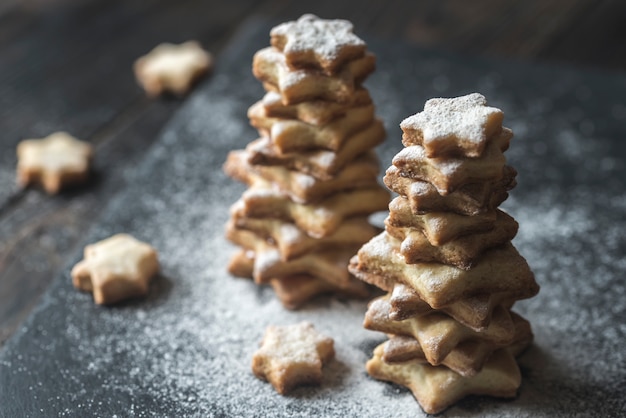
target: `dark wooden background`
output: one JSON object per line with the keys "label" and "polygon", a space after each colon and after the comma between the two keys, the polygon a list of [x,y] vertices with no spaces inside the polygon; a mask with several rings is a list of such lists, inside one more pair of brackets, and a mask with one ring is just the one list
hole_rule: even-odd
{"label": "dark wooden background", "polygon": [[[283,0],[205,0],[25,0],[0,2],[0,347],[15,330],[36,304],[50,282],[77,252],[81,239],[96,220],[110,197],[124,187],[126,176],[138,162],[163,126],[182,103],[180,99],[148,100],[135,82],[131,70],[132,61],[162,41],[179,42],[195,38],[216,55],[219,66],[219,52],[244,20],[257,16],[279,21],[295,19],[307,11],[326,18],[337,17],[352,20],[358,34],[393,40],[400,39],[425,47],[443,49],[468,54],[497,56],[561,65],[574,65],[597,71],[623,72],[626,68],[626,2],[589,0],[473,0],[418,1],[414,0],[360,1],[317,0],[309,3]],[[45,136],[56,130],[65,130],[94,144],[96,148],[96,177],[87,187],[51,197],[37,190],[20,190],[14,185],[15,148],[20,139]]]}

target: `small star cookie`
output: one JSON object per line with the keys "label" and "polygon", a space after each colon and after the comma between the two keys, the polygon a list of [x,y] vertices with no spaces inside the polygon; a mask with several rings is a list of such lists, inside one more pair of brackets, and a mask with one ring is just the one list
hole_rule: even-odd
{"label": "small star cookie", "polygon": [[502,129],[503,113],[500,109],[487,106],[486,98],[477,92],[469,95],[453,98],[436,98],[428,100],[425,105],[424,110],[403,120],[400,125],[403,132],[403,142],[404,146],[419,145],[424,147],[427,157],[433,157],[458,154],[472,158],[481,156],[488,141]]}
{"label": "small star cookie", "polygon": [[145,295],[148,291],[149,283],[159,269],[156,249],[145,243],[140,241],[127,234],[118,234],[99,242],[86,246],[84,252],[84,259],[73,267],[71,274],[74,286],[80,290],[93,292],[94,301],[98,304],[112,304],[131,297]]}
{"label": "small star cookie", "polygon": [[42,139],[29,139],[21,141],[18,145],[17,150],[18,163],[17,168],[17,181],[22,187],[33,183],[42,185],[47,194],[57,194],[64,186],[81,183],[87,180],[93,152],[92,147],[89,143],[78,140],[64,132],[58,132]]}
{"label": "small star cookie", "polygon": [[145,90],[148,96],[154,97],[166,92],[181,96],[187,93],[195,82],[212,68],[213,60],[211,54],[206,51],[195,41],[189,41],[179,45],[166,43],[158,45],[148,54],[136,60],[133,66],[136,78]]}
{"label": "small star cookie", "polygon": [[279,394],[285,394],[297,386],[307,384],[320,384],[322,377],[322,365],[334,357],[334,343],[332,339],[324,336],[317,332],[312,324],[308,322],[304,322],[289,326],[269,326],[266,330],[261,347],[254,355],[252,365],[253,372],[258,378],[269,381]]}
{"label": "small star cookie", "polygon": [[336,73],[347,61],[361,57],[366,51],[366,43],[353,33],[353,24],[346,20],[325,20],[311,14],[305,14],[296,21],[287,22],[273,28],[270,33],[272,46],[283,52],[289,66],[296,69],[312,67],[321,69],[330,74]]}

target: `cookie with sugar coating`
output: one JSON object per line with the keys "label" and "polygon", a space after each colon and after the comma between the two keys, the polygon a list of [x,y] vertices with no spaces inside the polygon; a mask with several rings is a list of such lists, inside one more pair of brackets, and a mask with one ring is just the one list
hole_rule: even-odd
{"label": "cookie with sugar coating", "polygon": [[335,176],[327,180],[320,180],[310,175],[289,169],[282,166],[271,166],[253,165],[249,163],[250,153],[244,150],[236,150],[229,153],[223,167],[226,174],[250,186],[267,187],[273,186],[286,194],[296,203],[313,203],[337,192],[362,188],[371,188],[377,185],[378,170],[379,164],[375,152],[369,152],[362,155],[349,164]]}
{"label": "cookie with sugar coating", "polygon": [[68,186],[83,183],[88,180],[93,152],[93,147],[88,143],[77,139],[65,132],[57,132],[41,139],[29,139],[21,141],[17,147],[18,162],[17,167],[17,182],[24,187],[30,184],[40,184],[48,194],[55,194]]}
{"label": "cookie with sugar coating", "polygon": [[368,128],[372,129],[372,122],[374,118],[374,105],[357,106],[346,110],[345,114],[322,126],[311,125],[298,120],[277,118],[273,118],[266,115],[264,107],[260,101],[249,108],[248,115],[251,125],[258,129],[260,135],[270,138],[272,142],[278,149],[282,153],[315,149],[325,149],[333,151],[339,150],[346,140],[360,131]]}
{"label": "cookie with sugar coating", "polygon": [[422,145],[412,145],[403,149],[393,157],[392,163],[400,172],[401,176],[424,181],[432,184],[440,195],[450,194],[463,185],[481,182],[499,181],[503,175],[503,170],[506,160],[503,153],[508,147],[513,132],[503,127],[502,132],[488,144],[480,157],[472,158],[428,157]]}
{"label": "cookie with sugar coating", "polygon": [[497,210],[493,228],[487,231],[465,235],[438,245],[432,245],[422,231],[409,227],[398,227],[386,222],[386,231],[392,236],[401,241],[400,251],[408,265],[420,262],[436,262],[453,266],[467,270],[471,269],[486,250],[503,244],[512,240],[516,235],[518,228],[518,223],[510,216],[503,211]]}
{"label": "cookie with sugar coating", "polygon": [[257,377],[270,382],[279,394],[285,394],[301,385],[316,385],[322,383],[322,366],[333,358],[335,354],[333,340],[319,333],[310,322],[303,322],[295,325],[285,326],[268,326],[266,330],[259,350],[254,354],[252,362],[252,370]]}
{"label": "cookie with sugar coating", "polygon": [[130,298],[147,294],[150,282],[159,270],[159,264],[156,250],[148,244],[140,241],[127,234],[118,234],[88,246],[84,250],[84,259],[75,265],[72,269],[71,274],[74,286],[80,290],[92,292],[96,304],[112,304]]}
{"label": "cookie with sugar coating", "polygon": [[383,122],[376,118],[369,127],[358,132],[346,140],[341,148],[337,151],[323,150],[313,150],[282,153],[272,142],[269,137],[262,137],[248,144],[246,148],[250,155],[248,163],[258,165],[279,165],[308,174],[320,180],[328,180],[335,176],[347,165],[359,156],[369,151],[374,147],[382,143],[385,137]]}
{"label": "cookie with sugar coating", "polygon": [[257,284],[268,284],[272,279],[300,275],[307,275],[323,279],[339,287],[347,286],[352,278],[347,270],[347,266],[351,256],[357,249],[359,245],[355,244],[337,249],[333,248],[303,254],[299,257],[286,261],[281,260],[279,249],[251,231],[232,227],[227,229],[227,238],[244,249],[254,252],[254,261],[252,267],[252,277]]}
{"label": "cookie with sugar coating", "polygon": [[[442,307],[440,311],[445,313],[463,325],[477,332],[482,332],[489,326],[494,309],[498,306],[503,306],[509,310],[515,302],[515,294],[507,291],[479,294],[464,298]],[[416,291],[409,286],[402,283],[396,283],[389,295],[390,308],[389,315],[390,319],[397,321],[432,313],[434,309],[418,296]]]}
{"label": "cookie with sugar coating", "polygon": [[389,196],[388,192],[379,186],[367,188],[351,190],[331,195],[320,201],[313,204],[299,204],[294,202],[286,195],[274,189],[254,186],[245,191],[240,199],[231,208],[231,215],[240,212],[240,216],[259,218],[281,219],[295,223],[298,227],[314,238],[321,238],[333,234],[344,220],[355,216],[367,214],[386,209]]}
{"label": "cookie with sugar coating", "polygon": [[534,296],[540,290],[526,261],[517,251],[511,243],[488,250],[471,270],[464,270],[442,264],[428,263],[406,264],[399,251],[400,242],[394,238],[383,232],[364,245],[352,259],[349,266],[350,272],[358,278],[389,292],[396,283],[402,283],[412,288],[422,300],[435,309],[441,309],[455,302],[477,295],[488,293],[509,292],[512,299],[522,299]]}
{"label": "cookie with sugar coating", "polygon": [[480,157],[485,149],[487,143],[502,131],[503,112],[497,108],[487,106],[486,98],[477,92],[468,95],[454,98],[432,98],[425,103],[424,110],[406,118],[401,122],[400,126],[403,131],[402,141],[405,146],[419,145],[424,146],[426,157],[451,156],[460,156],[472,158]]}
{"label": "cookie with sugar coating", "polygon": [[196,41],[188,41],[181,44],[164,43],[157,46],[146,55],[139,58],[135,61],[133,68],[137,80],[151,98],[167,92],[180,96],[186,94],[199,79],[210,71],[213,65],[212,55],[201,47],[200,43]]}
{"label": "cookie with sugar coating", "polygon": [[466,327],[443,313],[434,311],[429,314],[398,321],[391,319],[389,315],[390,311],[389,294],[373,300],[369,305],[364,322],[364,327],[371,330],[383,332],[389,334],[411,336],[419,342],[427,361],[433,365],[440,365],[451,353],[455,359],[454,363],[465,375],[477,370],[469,365],[458,362],[458,352],[453,354],[459,345],[470,341],[493,350],[510,345],[513,341],[515,336],[515,326],[509,310],[503,307],[497,307],[494,311],[494,317],[490,324],[484,331],[478,332]]}
{"label": "cookie with sugar coating", "polygon": [[290,69],[285,60],[285,56],[277,49],[273,47],[267,47],[255,53],[253,60],[253,75],[263,83],[265,90],[280,93],[283,104],[290,105],[312,100],[323,100],[346,103],[351,101],[351,97],[365,79],[375,70],[376,58],[372,53],[367,52],[361,57],[349,62],[336,74],[328,75],[318,70],[310,69],[302,69],[296,70]]}
{"label": "cookie with sugar coating", "polygon": [[477,215],[471,216],[460,215],[453,212],[427,212],[423,214],[414,214],[411,209],[409,200],[399,195],[389,203],[389,215],[385,221],[386,225],[392,227],[413,229],[423,233],[431,245],[436,246],[441,246],[451,241],[468,235],[487,232],[494,229],[496,221],[498,217],[497,210],[482,213]]}
{"label": "cookie with sugar coating", "polygon": [[227,231],[235,227],[253,232],[262,238],[275,244],[280,254],[281,260],[288,261],[298,257],[306,253],[323,249],[338,248],[355,245],[361,245],[381,231],[369,223],[366,216],[350,218],[340,224],[336,231],[325,237],[317,239],[311,237],[293,223],[278,219],[262,219],[245,217],[236,212],[227,225]]}
{"label": "cookie with sugar coating", "polygon": [[323,19],[311,14],[305,14],[296,21],[285,22],[273,28],[270,32],[272,46],[283,52],[287,63],[292,69],[311,68],[319,69],[328,74],[333,74],[343,67],[347,62],[361,57],[365,54],[366,48],[365,42],[353,33],[353,26],[350,21],[339,19]]}
{"label": "cookie with sugar coating", "polygon": [[428,212],[453,212],[464,215],[472,216],[492,211],[508,198],[508,191],[516,186],[516,170],[510,166],[504,166],[502,178],[495,181],[464,184],[454,191],[444,196],[440,195],[435,187],[428,182],[417,179],[412,179],[401,175],[401,171],[393,165],[387,169],[383,180],[386,186],[400,195],[408,199],[412,212],[416,214],[422,214]]}
{"label": "cookie with sugar coating", "polygon": [[288,119],[296,119],[309,124],[319,126],[325,125],[335,119],[344,115],[349,108],[371,105],[372,101],[367,88],[358,87],[348,101],[343,103],[321,100],[308,101],[290,105],[283,104],[281,94],[271,91],[266,93],[261,102],[264,108],[265,115],[269,117]]}
{"label": "cookie with sugar coating", "polygon": [[373,358],[367,362],[366,367],[368,374],[377,379],[392,382],[409,388],[424,411],[429,414],[435,414],[441,412],[459,400],[469,395],[483,395],[506,398],[514,398],[521,383],[521,374],[513,354],[506,348],[498,350],[492,354],[480,372],[471,377],[465,377],[459,374],[445,366],[434,366],[415,360],[399,363],[387,363],[382,359],[384,352],[384,343],[375,348]]}

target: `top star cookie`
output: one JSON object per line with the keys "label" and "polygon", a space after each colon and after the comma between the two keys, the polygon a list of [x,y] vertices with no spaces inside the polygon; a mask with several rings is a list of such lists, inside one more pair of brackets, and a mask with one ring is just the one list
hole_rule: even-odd
{"label": "top star cookie", "polygon": [[189,91],[195,81],[211,69],[213,60],[211,55],[201,47],[197,41],[189,41],[179,45],[166,43],[158,45],[148,54],[136,60],[133,68],[137,79],[149,96],[154,97],[166,92],[181,96]]}
{"label": "top star cookie", "polygon": [[424,146],[427,157],[458,155],[472,158],[480,156],[489,140],[502,130],[503,111],[493,107],[488,107],[485,97],[477,93],[467,95],[455,98],[437,98],[428,100],[425,105],[424,110],[403,120],[400,125],[403,132],[403,142],[404,146],[419,145]]}
{"label": "top star cookie", "polygon": [[282,51],[285,56],[287,64],[293,69],[314,68],[320,69],[329,74],[335,74],[348,61],[361,57],[366,51],[366,43],[353,33],[353,25],[347,20],[325,20],[311,14],[305,14],[296,21],[287,22],[273,28],[270,33],[272,46]]}
{"label": "top star cookie", "polygon": [[89,174],[89,168],[93,152],[91,145],[86,142],[78,140],[64,132],[58,132],[41,139],[29,139],[19,142],[17,149],[18,162],[17,169],[17,179],[19,184],[23,186],[33,183],[41,184],[48,194],[56,194],[66,185],[84,182]]}

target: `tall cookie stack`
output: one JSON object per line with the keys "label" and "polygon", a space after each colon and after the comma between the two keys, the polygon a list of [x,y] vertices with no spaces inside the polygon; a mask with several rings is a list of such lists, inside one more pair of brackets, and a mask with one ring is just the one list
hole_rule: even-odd
{"label": "tall cookie stack", "polygon": [[250,186],[231,208],[231,218],[227,226],[227,238],[242,248],[231,259],[229,270],[233,275],[253,278],[258,284],[270,284],[286,308],[295,308],[321,293],[338,293],[349,296],[368,296],[367,286],[349,274],[347,267],[350,259],[360,247],[378,232],[367,220],[369,214],[387,208],[390,194],[377,182],[379,163],[372,149],[383,141],[385,134],[382,122],[374,117],[374,108],[369,93],[361,84],[375,68],[375,56],[367,51],[365,43],[352,32],[352,24],[342,20],[323,20],[311,15],[304,15],[298,21],[281,24],[271,30],[271,46],[255,53],[252,72],[264,84],[267,94],[250,108],[248,114],[251,124],[257,128],[261,137],[247,145],[246,150],[231,151],[224,166],[225,173]]}
{"label": "tall cookie stack", "polygon": [[386,333],[390,339],[375,349],[373,358],[366,364],[370,376],[409,387],[426,413],[437,413],[466,395],[479,394],[501,397],[514,397],[522,379],[515,358],[533,339],[529,323],[510,309],[515,301],[533,296],[540,290],[526,262],[510,242],[517,232],[518,225],[514,219],[497,208],[508,196],[508,191],[515,186],[516,170],[506,165],[504,154],[513,135],[512,131],[502,126],[503,114],[499,109],[488,107],[483,96],[477,93],[457,98],[428,100],[423,111],[401,122],[404,148],[395,157],[384,179],[386,185],[401,196],[391,201],[384,231],[362,247],[350,263],[350,271],[359,278],[388,292],[370,303],[364,323],[365,328]]}

